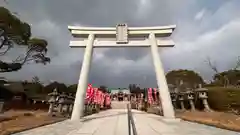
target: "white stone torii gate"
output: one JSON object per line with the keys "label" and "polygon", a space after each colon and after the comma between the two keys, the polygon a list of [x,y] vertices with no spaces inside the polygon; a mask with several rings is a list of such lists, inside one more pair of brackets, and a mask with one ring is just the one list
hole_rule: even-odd
{"label": "white stone torii gate", "polygon": [[164,117],[169,119],[175,118],[174,110],[169,92],[168,86],[166,80],[163,67],[158,51],[158,47],[174,47],[174,42],[171,40],[162,40],[158,38],[169,37],[177,26],[175,25],[154,27],[130,27],[128,28],[126,24],[120,24],[115,27],[117,28],[111,27],[89,27],[67,26],[74,38],[81,39],[76,41],[74,40],[70,41],[70,47],[76,47],[85,48],[85,51],[81,71],[78,84],[71,120],[78,120],[83,116],[84,102],[88,81],[88,76],[90,68],[92,57],[93,52],[93,48],[97,48],[104,47],[108,48],[113,47],[150,47],[154,66],[156,74],[156,78],[158,86],[160,93],[160,97],[162,105]]}

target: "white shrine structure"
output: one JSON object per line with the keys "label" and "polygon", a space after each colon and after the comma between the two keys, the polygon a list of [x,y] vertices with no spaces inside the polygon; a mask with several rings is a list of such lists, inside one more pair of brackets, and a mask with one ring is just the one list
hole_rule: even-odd
{"label": "white shrine structure", "polygon": [[167,39],[162,39],[165,37],[169,37],[172,33],[176,27],[175,25],[154,27],[128,27],[127,24],[120,24],[115,27],[90,27],[68,26],[68,28],[75,39],[70,42],[70,47],[76,47],[85,48],[84,56],[80,74],[78,84],[74,106],[71,118],[71,120],[76,120],[80,119],[83,115],[84,106],[84,102],[88,81],[89,72],[93,53],[93,48],[98,48],[103,47],[107,48],[114,47],[150,47],[151,51],[156,77],[157,82],[160,93],[159,95],[161,100],[164,117],[170,119],[174,119],[175,117],[174,111],[170,95],[168,86],[167,84],[163,67],[158,51],[158,47],[174,47],[174,41]]}

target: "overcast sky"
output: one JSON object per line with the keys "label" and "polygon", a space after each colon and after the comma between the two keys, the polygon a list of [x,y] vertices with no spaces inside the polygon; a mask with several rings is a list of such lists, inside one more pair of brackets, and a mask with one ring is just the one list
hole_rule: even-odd
{"label": "overcast sky", "polygon": [[[152,26],[176,24],[177,28],[172,36],[176,44],[175,48],[161,48],[160,52],[162,60],[164,64],[165,72],[175,69],[191,69],[198,72],[207,80],[211,79],[213,73],[204,62],[208,56],[216,63],[220,71],[232,68],[237,58],[240,54],[240,0],[142,0],[8,0],[8,5],[4,4],[1,0],[0,5],[4,5],[13,12],[17,12],[21,19],[31,24],[33,36],[47,39],[49,43],[48,53],[51,58],[51,63],[47,65],[37,65],[31,64],[25,65],[19,72],[6,73],[2,75],[9,79],[30,79],[34,76],[38,76],[42,82],[58,81],[68,84],[72,84],[78,82],[83,54],[83,49],[70,48],[69,43],[71,36],[67,28],[68,25],[92,26],[114,26],[118,23],[126,23],[130,26]],[[110,87],[127,87],[129,83],[136,83],[146,87],[152,87],[156,86],[155,74],[149,48],[123,48],[121,49],[94,49],[94,57],[90,73],[90,82],[97,85],[106,85]],[[18,48],[10,51],[8,55],[0,59],[10,60],[23,51]]]}

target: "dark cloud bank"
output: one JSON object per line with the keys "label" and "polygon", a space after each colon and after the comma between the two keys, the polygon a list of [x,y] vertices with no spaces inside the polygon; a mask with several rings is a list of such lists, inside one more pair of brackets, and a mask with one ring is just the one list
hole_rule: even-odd
{"label": "dark cloud bank", "polygon": [[[216,62],[220,70],[224,70],[231,67],[240,53],[240,37],[239,33],[240,29],[240,2],[236,0],[226,1],[215,0],[210,2],[206,0],[199,1],[195,0],[184,0],[176,1],[170,0],[166,1],[160,0],[101,0],[97,1],[93,0],[44,0],[38,1],[26,0],[16,1],[12,0],[8,5],[4,5],[12,11],[19,13],[20,18],[29,22],[32,26],[33,35],[45,38],[49,41],[49,54],[53,61],[48,65],[26,65],[20,72],[7,73],[3,75],[10,79],[30,79],[34,76],[39,76],[40,80],[47,83],[54,80],[64,82],[68,84],[77,83],[79,75],[84,50],[80,49],[72,49],[68,47],[71,36],[67,29],[67,25],[96,26],[115,26],[115,24],[124,22],[131,26],[150,26],[176,24],[177,28],[172,37],[177,45],[173,48],[163,48],[159,49],[164,63],[164,67],[166,71],[174,69],[185,68],[196,70],[206,79],[210,79],[213,73],[204,62],[207,56]],[[156,86],[156,81],[151,56],[147,48],[123,48],[119,49],[94,49],[94,59],[92,65],[90,76],[90,82],[98,85],[103,84],[112,87],[127,87],[129,83],[136,83],[142,86]],[[10,59],[17,50],[12,50],[4,59]],[[1,1],[0,4],[5,4]]]}

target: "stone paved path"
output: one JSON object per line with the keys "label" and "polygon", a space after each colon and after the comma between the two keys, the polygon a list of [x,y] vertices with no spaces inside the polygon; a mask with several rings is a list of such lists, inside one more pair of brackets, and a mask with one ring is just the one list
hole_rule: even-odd
{"label": "stone paved path", "polygon": [[[14,135],[128,135],[127,120],[127,115],[126,110],[120,109],[111,109],[113,110],[104,111],[87,117],[81,120],[77,121],[72,121],[68,120],[54,124],[38,128],[20,133]],[[184,121],[172,123],[168,123],[164,121],[162,117],[151,114],[147,114],[143,112],[133,110],[134,119],[135,121],[138,135],[240,135],[240,133],[230,131],[216,128],[199,124]]]}
{"label": "stone paved path", "polygon": [[111,101],[111,108],[114,109],[127,109],[127,104],[129,104],[129,101],[120,101],[122,102],[116,101]]}

